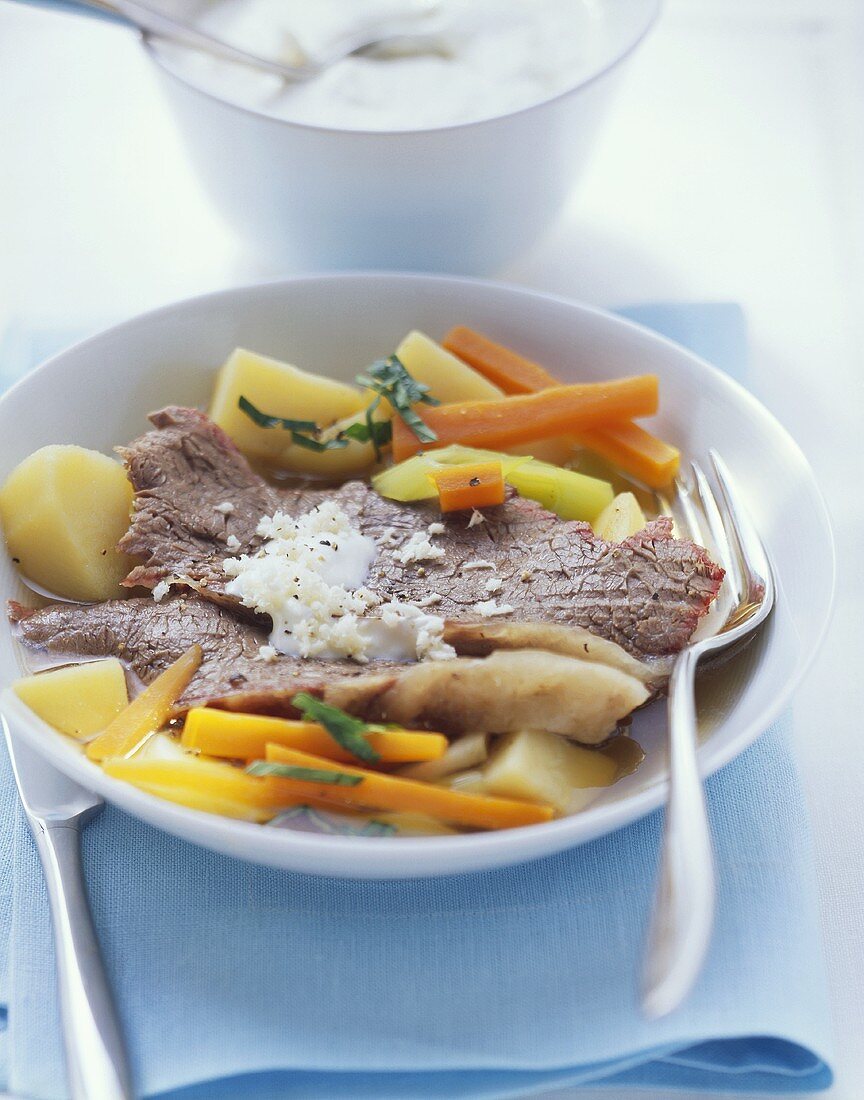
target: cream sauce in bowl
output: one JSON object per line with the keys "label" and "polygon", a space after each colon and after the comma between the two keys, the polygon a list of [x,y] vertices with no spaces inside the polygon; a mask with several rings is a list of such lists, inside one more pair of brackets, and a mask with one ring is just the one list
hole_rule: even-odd
{"label": "cream sauce in bowl", "polygon": [[251,52],[292,63],[298,61],[297,46],[312,58],[326,56],[337,42],[385,26],[390,19],[400,32],[434,36],[443,43],[445,56],[419,53],[387,58],[347,57],[311,80],[290,85],[274,75],[261,73],[176,46],[160,45],[160,51],[186,79],[220,98],[289,121],[331,128],[386,131],[418,130],[455,125],[503,115],[550,98],[573,87],[602,69],[615,56],[616,42],[606,4],[593,0],[368,0],[361,5],[354,0],[218,0],[199,14],[197,24],[216,36]]}

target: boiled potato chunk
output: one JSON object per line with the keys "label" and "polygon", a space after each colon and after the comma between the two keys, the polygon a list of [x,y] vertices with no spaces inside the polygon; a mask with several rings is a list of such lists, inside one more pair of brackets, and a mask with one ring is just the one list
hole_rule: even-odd
{"label": "boiled potato chunk", "polygon": [[619,494],[607,505],[594,522],[594,527],[597,535],[609,542],[621,542],[640,531],[646,526],[646,518],[634,494],[630,492],[624,492]]}
{"label": "boiled potato chunk", "polygon": [[77,600],[102,600],[122,595],[120,583],[133,566],[132,560],[115,549],[128,527],[133,491],[122,465],[98,452],[71,445],[50,445],[36,451],[15,468],[0,489],[0,518],[9,552],[25,577],[56,595]]}
{"label": "boiled potato chunk", "polygon": [[430,395],[444,404],[472,400],[486,400],[499,398],[504,395],[502,390],[441,346],[422,332],[414,330],[405,337],[396,350],[396,355],[414,379],[430,387]]}
{"label": "boiled potato chunk", "polygon": [[251,458],[278,464],[286,448],[287,432],[281,428],[261,428],[238,407],[239,396],[244,396],[259,410],[269,415],[297,420],[312,421],[323,427],[354,414],[368,402],[361,390],[350,385],[303,371],[291,365],[239,348],[233,352],[219,372],[208,414],[234,441],[242,452]]}
{"label": "boiled potato chunk", "polygon": [[13,691],[37,715],[60,732],[79,739],[85,739],[102,731],[128,704],[127,686],[123,667],[115,657],[54,669],[23,678],[13,684]]}
{"label": "boiled potato chunk", "polygon": [[537,730],[526,730],[510,735],[496,751],[484,769],[485,788],[490,794],[552,804],[559,813],[565,813],[572,806],[574,789],[608,786],[616,779],[617,765],[601,753],[580,747],[555,734]]}

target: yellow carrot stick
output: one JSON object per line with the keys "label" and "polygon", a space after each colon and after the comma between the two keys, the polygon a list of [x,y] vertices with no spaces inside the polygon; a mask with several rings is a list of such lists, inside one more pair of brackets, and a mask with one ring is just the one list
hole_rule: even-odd
{"label": "yellow carrot stick", "polygon": [[[266,743],[273,743],[343,762],[356,762],[356,757],[337,743],[330,733],[319,723],[240,713],[201,707],[190,709],[187,713],[181,741],[184,748],[219,757],[250,760],[264,758]],[[443,734],[402,730],[371,731],[366,737],[369,746],[380,754],[381,763],[404,763],[436,760],[442,756],[448,747],[448,740]]]}
{"label": "yellow carrot stick", "polygon": [[550,821],[554,812],[552,806],[466,793],[347,765],[337,765],[326,759],[269,743],[266,750],[266,761],[297,767],[330,771],[346,777],[356,777],[361,781],[352,786],[281,777],[266,777],[266,782],[274,784],[274,796],[278,791],[291,792],[303,798],[305,792],[310,797],[335,804],[366,807],[373,810],[408,811],[426,814],[457,825],[488,829],[508,828]]}
{"label": "yellow carrot stick", "polygon": [[122,757],[134,751],[146,736],[165,725],[177,700],[183,692],[200,666],[203,655],[201,647],[195,644],[166,669],[109,724],[104,731],[87,745],[86,754],[91,760],[102,761],[110,757]]}
{"label": "yellow carrot stick", "polygon": [[210,761],[190,756],[186,761],[150,761],[133,759],[111,759],[104,762],[103,769],[108,775],[125,781],[151,794],[190,808],[248,821],[262,823],[271,819],[283,810],[297,804],[309,804],[309,799],[289,793],[230,764],[219,761]]}

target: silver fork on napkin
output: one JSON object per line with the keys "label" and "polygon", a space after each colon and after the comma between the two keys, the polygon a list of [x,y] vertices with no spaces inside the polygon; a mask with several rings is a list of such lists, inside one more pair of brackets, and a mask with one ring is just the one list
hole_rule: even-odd
{"label": "silver fork on napkin", "polygon": [[[765,622],[775,603],[775,585],[770,561],[759,536],[745,510],[728,468],[714,450],[709,453],[721,494],[717,498],[706,475],[697,463],[692,463],[695,493],[680,477],[676,483],[676,501],[685,535],[702,544],[711,546],[726,571],[727,615],[715,633],[690,643],[675,659],[668,689],[669,795],[666,809],[660,870],[644,965],[642,1007],[650,1018],[667,1015],[685,999],[700,972],[710,941],[715,907],[715,874],[710,831],[697,757],[697,718],[695,698],[695,675],[700,660],[748,639]],[[661,499],[665,512],[673,510]]]}
{"label": "silver fork on napkin", "polygon": [[61,1017],[69,1090],[74,1100],[133,1100],[134,1094],[120,1026],[101,958],[83,878],[80,843],[82,826],[104,808],[103,800],[59,772],[12,731],[5,717],[3,727],[18,791],[40,857],[47,888],[54,933]]}

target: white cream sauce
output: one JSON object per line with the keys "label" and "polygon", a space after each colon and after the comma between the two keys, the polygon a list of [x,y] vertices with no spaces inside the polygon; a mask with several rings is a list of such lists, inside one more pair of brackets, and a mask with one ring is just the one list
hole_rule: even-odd
{"label": "white cream sauce", "polygon": [[297,43],[309,56],[325,56],[334,44],[369,28],[378,29],[389,19],[397,20],[401,29],[437,35],[446,45],[446,56],[416,55],[386,58],[350,57],[338,62],[309,82],[286,84],[279,78],[174,46],[160,48],[183,77],[224,99],[285,119],[324,127],[371,130],[426,129],[494,117],[552,97],[602,69],[614,48],[602,4],[595,0],[362,0],[219,0],[205,8],[198,25],[236,46],[290,63],[297,60]]}

